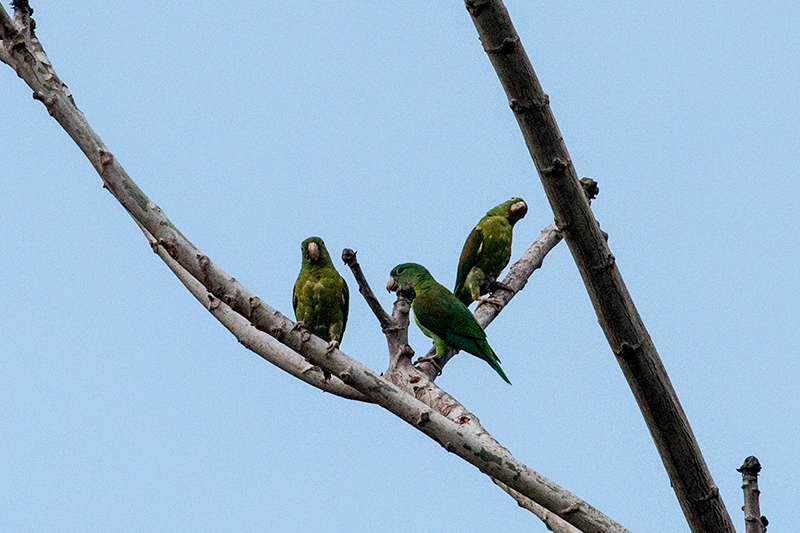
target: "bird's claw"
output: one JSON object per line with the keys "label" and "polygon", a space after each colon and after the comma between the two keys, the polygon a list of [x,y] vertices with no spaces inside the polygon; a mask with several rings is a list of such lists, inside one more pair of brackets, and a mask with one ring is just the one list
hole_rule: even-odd
{"label": "bird's claw", "polygon": [[298,331],[307,330],[306,324],[302,320],[298,320],[291,329],[290,331]]}
{"label": "bird's claw", "polygon": [[437,369],[437,375],[441,375],[442,371],[442,367],[438,364],[435,357],[430,357],[424,356],[418,358],[413,364],[416,366],[421,363],[425,362],[429,363]]}
{"label": "bird's claw", "polygon": [[336,340],[333,340],[328,343],[326,351],[327,355],[328,354],[332,353],[333,351],[339,348],[340,343]]}

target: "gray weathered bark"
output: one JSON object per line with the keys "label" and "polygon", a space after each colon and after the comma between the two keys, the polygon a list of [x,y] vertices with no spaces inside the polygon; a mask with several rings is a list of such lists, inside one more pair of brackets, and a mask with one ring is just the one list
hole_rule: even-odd
{"label": "gray weathered bark", "polygon": [[[0,5],[0,60],[9,64],[34,92],[34,98],[41,101],[89,159],[108,189],[142,228],[154,249],[212,314],[238,335],[247,348],[255,347],[269,354],[267,358],[288,372],[316,386],[320,386],[317,378],[310,378],[312,366],[303,364],[301,359],[323,368],[338,379],[325,389],[349,397],[377,403],[492,477],[556,514],[586,533],[626,532],[624,528],[583,501],[518,461],[485,431],[474,416],[457,416],[461,411],[443,413],[431,407],[394,383],[383,378],[337,349],[329,349],[326,342],[296,327],[295,323],[263,302],[194,247],[169,220],[157,205],[142,192],[93,130],[75,104],[67,88],[56,75],[38,39],[31,33],[28,9],[16,9],[14,21]],[[393,316],[394,324],[407,334],[409,300],[399,295]],[[396,346],[392,354],[411,368],[409,350],[400,336],[401,346]],[[275,337],[287,350],[268,340],[263,333]]]}

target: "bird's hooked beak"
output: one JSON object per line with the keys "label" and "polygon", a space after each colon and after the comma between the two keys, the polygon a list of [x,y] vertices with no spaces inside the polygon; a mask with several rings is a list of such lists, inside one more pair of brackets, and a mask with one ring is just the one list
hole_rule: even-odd
{"label": "bird's hooked beak", "polygon": [[320,257],[320,250],[318,245],[314,242],[310,242],[308,245],[308,251],[310,259],[315,262],[319,261]]}
{"label": "bird's hooked beak", "polygon": [[522,218],[527,214],[528,208],[527,204],[521,200],[510,206],[509,211],[509,218],[510,218],[516,221]]}
{"label": "bird's hooked beak", "polygon": [[391,275],[386,286],[387,291],[391,292],[397,290],[399,286],[397,281],[396,281]]}

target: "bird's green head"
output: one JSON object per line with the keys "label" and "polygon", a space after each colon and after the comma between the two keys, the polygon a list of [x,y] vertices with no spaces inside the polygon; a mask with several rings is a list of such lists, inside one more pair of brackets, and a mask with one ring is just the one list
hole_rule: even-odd
{"label": "bird's green head", "polygon": [[526,203],[522,198],[514,197],[507,201],[500,204],[487,212],[487,215],[506,216],[509,222],[512,226],[527,214],[528,208]]}
{"label": "bird's green head", "polygon": [[387,290],[391,292],[400,289],[403,283],[407,283],[413,288],[418,282],[433,278],[427,269],[421,265],[414,263],[403,263],[393,268],[390,274],[389,280],[387,283]]}
{"label": "bird's green head", "polygon": [[332,262],[324,243],[321,238],[315,236],[307,238],[303,241],[301,246],[302,250],[303,265],[310,265],[314,264],[325,265]]}

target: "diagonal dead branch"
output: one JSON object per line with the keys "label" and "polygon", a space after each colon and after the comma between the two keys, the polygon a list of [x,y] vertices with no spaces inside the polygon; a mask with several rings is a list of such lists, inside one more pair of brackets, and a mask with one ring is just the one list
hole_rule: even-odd
{"label": "diagonal dead branch", "polygon": [[148,197],[139,189],[90,126],[53,70],[37,39],[31,36],[31,45],[9,46],[4,28],[3,46],[15,70],[30,87],[85,154],[102,178],[104,185],[147,232],[158,253],[171,260],[169,264],[178,264],[182,272],[198,281],[219,303],[211,299],[208,308],[213,311],[222,308],[221,315],[229,316],[226,306],[237,316],[250,321],[253,326],[277,339],[292,351],[335,375],[345,384],[359,391],[369,401],[377,403],[492,477],[499,480],[589,533],[622,532],[626,530],[588,504],[521,463],[477,425],[477,419],[453,421],[336,349],[330,351],[326,342],[312,335],[298,331],[292,321],[260,300],[191,244]]}
{"label": "diagonal dead branch", "polygon": [[493,478],[493,482],[505,491],[518,502],[519,506],[524,508],[537,516],[545,525],[549,530],[555,533],[580,533],[582,532],[561,518],[503,483]]}
{"label": "diagonal dead branch", "polygon": [[[413,297],[400,288],[392,316],[385,313],[372,292],[352,250],[344,249],[343,260],[351,269],[366,300],[372,300],[370,307],[384,325],[381,315],[389,322],[383,327],[389,347],[390,365],[383,377],[458,424],[469,424],[474,431],[500,446],[482,426],[478,418],[454,398],[434,383],[434,376],[426,375],[422,365],[412,366],[413,350],[407,345],[410,305]],[[540,267],[545,254],[561,239],[553,224],[542,232],[550,238],[538,239],[512,268],[506,279],[511,285],[511,291],[505,291],[501,307],[485,306],[485,312],[480,315],[489,323],[518,291],[522,288],[533,271]],[[492,478],[493,482],[502,488],[523,507],[539,517],[549,528],[557,533],[581,533],[579,529],[496,478]]]}
{"label": "diagonal dead branch", "polygon": [[393,325],[391,317],[384,311],[379,301],[370,287],[356,258],[356,252],[349,248],[345,248],[342,253],[342,260],[351,270],[357,282],[360,292],[380,323],[381,327],[385,330]]}
{"label": "diagonal dead branch", "polygon": [[485,50],[500,79],[553,209],[557,226],[564,235],[586,286],[602,328],[631,388],[657,447],[687,521],[694,533],[734,533],[733,525],[660,358],[626,288],[614,259],[586,199],[582,194],[576,172],[550,107],[548,96],[544,93],[505,7],[501,0],[466,0],[465,5],[471,16]]}
{"label": "diagonal dead branch", "polygon": [[326,380],[319,367],[311,364],[299,354],[274,340],[271,336],[253,327],[251,323],[235,312],[227,305],[217,298],[209,294],[205,287],[193,277],[171,257],[165,248],[159,244],[149,231],[134,219],[150,243],[153,250],[166,264],[195,298],[227,329],[247,348],[284,371],[322,390],[347,399],[362,401],[368,401],[366,397],[358,391],[346,385],[338,378],[333,376]]}

